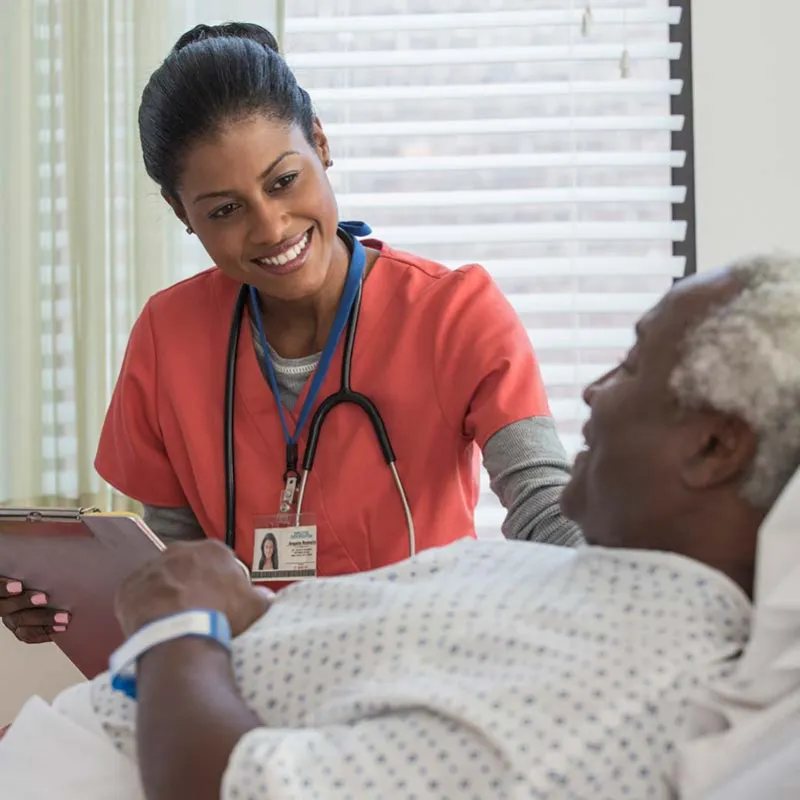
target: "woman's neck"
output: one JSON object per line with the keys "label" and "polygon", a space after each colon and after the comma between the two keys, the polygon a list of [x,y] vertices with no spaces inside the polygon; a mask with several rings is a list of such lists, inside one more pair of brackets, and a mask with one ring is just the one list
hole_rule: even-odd
{"label": "woman's neck", "polygon": [[[283,358],[300,358],[318,353],[322,350],[332,327],[347,276],[350,258],[346,245],[338,237],[336,251],[324,283],[315,295],[295,301],[286,301],[259,294],[265,337],[272,348]],[[379,252],[368,249],[364,278],[366,277],[377,259]]]}
{"label": "woman's neck", "polygon": [[349,260],[347,249],[337,236],[333,257],[322,286],[314,295],[294,301],[281,300],[259,293],[259,297],[265,336],[271,347],[284,358],[301,358],[321,351],[332,326],[347,276]]}

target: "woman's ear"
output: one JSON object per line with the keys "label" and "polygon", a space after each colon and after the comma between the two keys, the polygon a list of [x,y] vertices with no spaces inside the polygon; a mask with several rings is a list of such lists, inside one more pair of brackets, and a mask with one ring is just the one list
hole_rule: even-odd
{"label": "woman's ear", "polygon": [[322,127],[320,120],[315,116],[313,122],[313,127],[312,129],[315,149],[320,160],[326,169],[332,164],[330,145]]}
{"label": "woman's ear", "polygon": [[172,209],[176,216],[186,228],[190,230],[191,228],[189,221],[184,208],[180,200],[162,191],[161,193],[163,198]]}

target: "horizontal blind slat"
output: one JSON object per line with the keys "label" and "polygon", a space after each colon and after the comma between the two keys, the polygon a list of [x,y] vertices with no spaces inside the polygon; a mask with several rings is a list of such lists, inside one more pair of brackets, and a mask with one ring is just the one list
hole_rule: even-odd
{"label": "horizontal blind slat", "polygon": [[[286,34],[309,33],[320,33],[347,34],[372,31],[383,32],[390,26],[393,31],[420,31],[477,28],[481,29],[526,26],[564,26],[581,25],[585,9],[577,7],[572,9],[534,10],[479,12],[428,13],[422,14],[398,13],[375,15],[332,15],[323,13],[313,16],[288,17],[285,22]],[[662,24],[675,25],[680,22],[682,10],[674,5],[666,8],[598,8],[592,10],[592,25],[621,25]]]}
{"label": "horizontal blind slat", "polygon": [[587,363],[575,364],[550,364],[545,362],[539,365],[545,387],[561,386],[576,387],[582,387],[612,369],[615,365],[611,363],[599,364]]}
{"label": "horizontal blind slat", "polygon": [[[684,275],[686,260],[683,256],[668,257],[568,258],[525,258],[482,261],[481,265],[496,279],[519,278],[533,278],[559,276],[564,277],[581,277],[598,276],[607,277],[630,276],[653,276],[678,277]],[[453,262],[445,262],[449,268],[458,268],[464,264]]]}
{"label": "horizontal blind slat", "polygon": [[347,157],[335,160],[334,173],[386,173],[424,171],[429,172],[467,170],[472,172],[484,169],[514,169],[537,168],[622,167],[663,167],[678,168],[685,165],[686,151],[646,151],[542,152],[511,154],[507,153],[493,154],[475,154],[457,156]]}
{"label": "horizontal blind slat", "polygon": [[604,44],[565,46],[539,46],[498,48],[490,47],[475,47],[427,49],[352,50],[321,52],[286,52],[287,63],[295,70],[361,68],[403,66],[466,65],[531,62],[590,61],[618,61],[625,48],[632,60],[678,60],[683,46],[679,43],[664,43]]}
{"label": "horizontal blind slat", "polygon": [[558,423],[566,422],[582,424],[588,419],[589,409],[579,396],[568,400],[562,399],[551,399],[549,403],[551,414],[554,420]]}
{"label": "horizontal blind slat", "polygon": [[632,327],[618,328],[604,328],[588,326],[572,328],[527,328],[527,334],[535,350],[554,349],[570,350],[577,349],[627,349],[635,342],[635,334]]}
{"label": "horizontal blind slat", "polygon": [[677,204],[685,202],[686,188],[681,186],[642,186],[638,187],[585,187],[542,189],[486,190],[477,192],[473,190],[455,191],[386,192],[339,194],[337,200],[341,209],[356,208],[384,208],[461,207],[495,205],[513,205],[583,203],[661,202]]}
{"label": "horizontal blind slat", "polygon": [[325,129],[329,137],[343,140],[349,137],[363,137],[378,138],[384,136],[452,136],[456,131],[460,137],[468,135],[503,134],[549,132],[616,131],[678,131],[683,129],[685,118],[681,115],[653,115],[646,116],[618,116],[558,117],[530,117],[526,118],[438,120],[336,123],[326,125]]}
{"label": "horizontal blind slat", "polygon": [[655,305],[661,297],[661,293],[584,292],[559,293],[553,292],[543,292],[541,293],[507,294],[508,300],[518,313],[562,313],[625,312],[638,313]]}
{"label": "horizontal blind slat", "polygon": [[455,99],[546,96],[588,95],[606,94],[611,95],[680,95],[683,90],[683,81],[677,79],[658,81],[630,80],[537,82],[519,83],[494,83],[423,85],[353,86],[312,89],[310,95],[315,104],[330,102],[343,103],[365,101]]}
{"label": "horizontal blind slat", "polygon": [[400,247],[410,243],[419,244],[436,244],[482,242],[525,242],[548,241],[591,240],[609,241],[664,240],[681,241],[685,238],[687,222],[680,221],[654,223],[644,222],[573,223],[551,223],[474,225],[376,226],[375,236]]}

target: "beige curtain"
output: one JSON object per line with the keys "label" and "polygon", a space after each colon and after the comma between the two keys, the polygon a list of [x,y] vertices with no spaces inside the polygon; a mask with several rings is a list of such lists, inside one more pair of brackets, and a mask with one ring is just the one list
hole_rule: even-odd
{"label": "beige curtain", "polygon": [[129,502],[117,496],[94,474],[93,461],[101,425],[132,323],[147,298],[158,289],[209,265],[206,257],[174,219],[141,166],[136,119],[143,84],[183,30],[199,22],[245,19],[270,26],[275,19],[271,2],[201,0],[0,0],[0,329],[0,503],[8,505],[74,505],[124,508]]}

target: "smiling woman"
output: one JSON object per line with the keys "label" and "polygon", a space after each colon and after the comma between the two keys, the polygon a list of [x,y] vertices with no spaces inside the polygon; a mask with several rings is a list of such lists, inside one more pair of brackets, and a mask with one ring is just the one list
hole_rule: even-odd
{"label": "smiling woman", "polygon": [[[184,35],[151,77],[142,95],[139,122],[145,168],[182,224],[199,239],[215,266],[152,297],[134,326],[99,444],[95,468],[110,484],[145,506],[145,519],[163,540],[234,538],[237,556],[275,590],[290,580],[359,572],[399,561],[409,555],[410,516],[418,551],[473,535],[480,452],[507,517],[502,531],[507,537],[571,545],[582,540],[577,529],[560,514],[559,497],[570,468],[552,421],[533,348],[522,324],[486,271],[476,264],[454,270],[373,239],[353,240],[351,225],[341,221],[327,171],[332,165],[331,146],[310,100],[279,53],[272,34],[253,24],[200,25]],[[293,480],[310,435],[303,422],[338,388],[342,374],[380,409],[397,462],[389,470],[368,419],[352,405],[336,408],[326,420],[312,473],[306,472],[301,520]],[[234,310],[245,295],[251,298],[233,356],[232,427],[224,414],[228,349]],[[343,363],[342,310],[352,282],[361,301],[351,363]],[[232,516],[226,508],[233,476],[225,477],[224,442],[230,443],[235,459],[237,488]],[[265,540],[271,544],[270,569],[259,570]],[[354,266],[356,252],[364,254],[361,277]],[[38,637],[47,636],[49,623],[39,620]],[[19,638],[32,638],[16,624]],[[398,497],[396,474],[405,488]]]}

